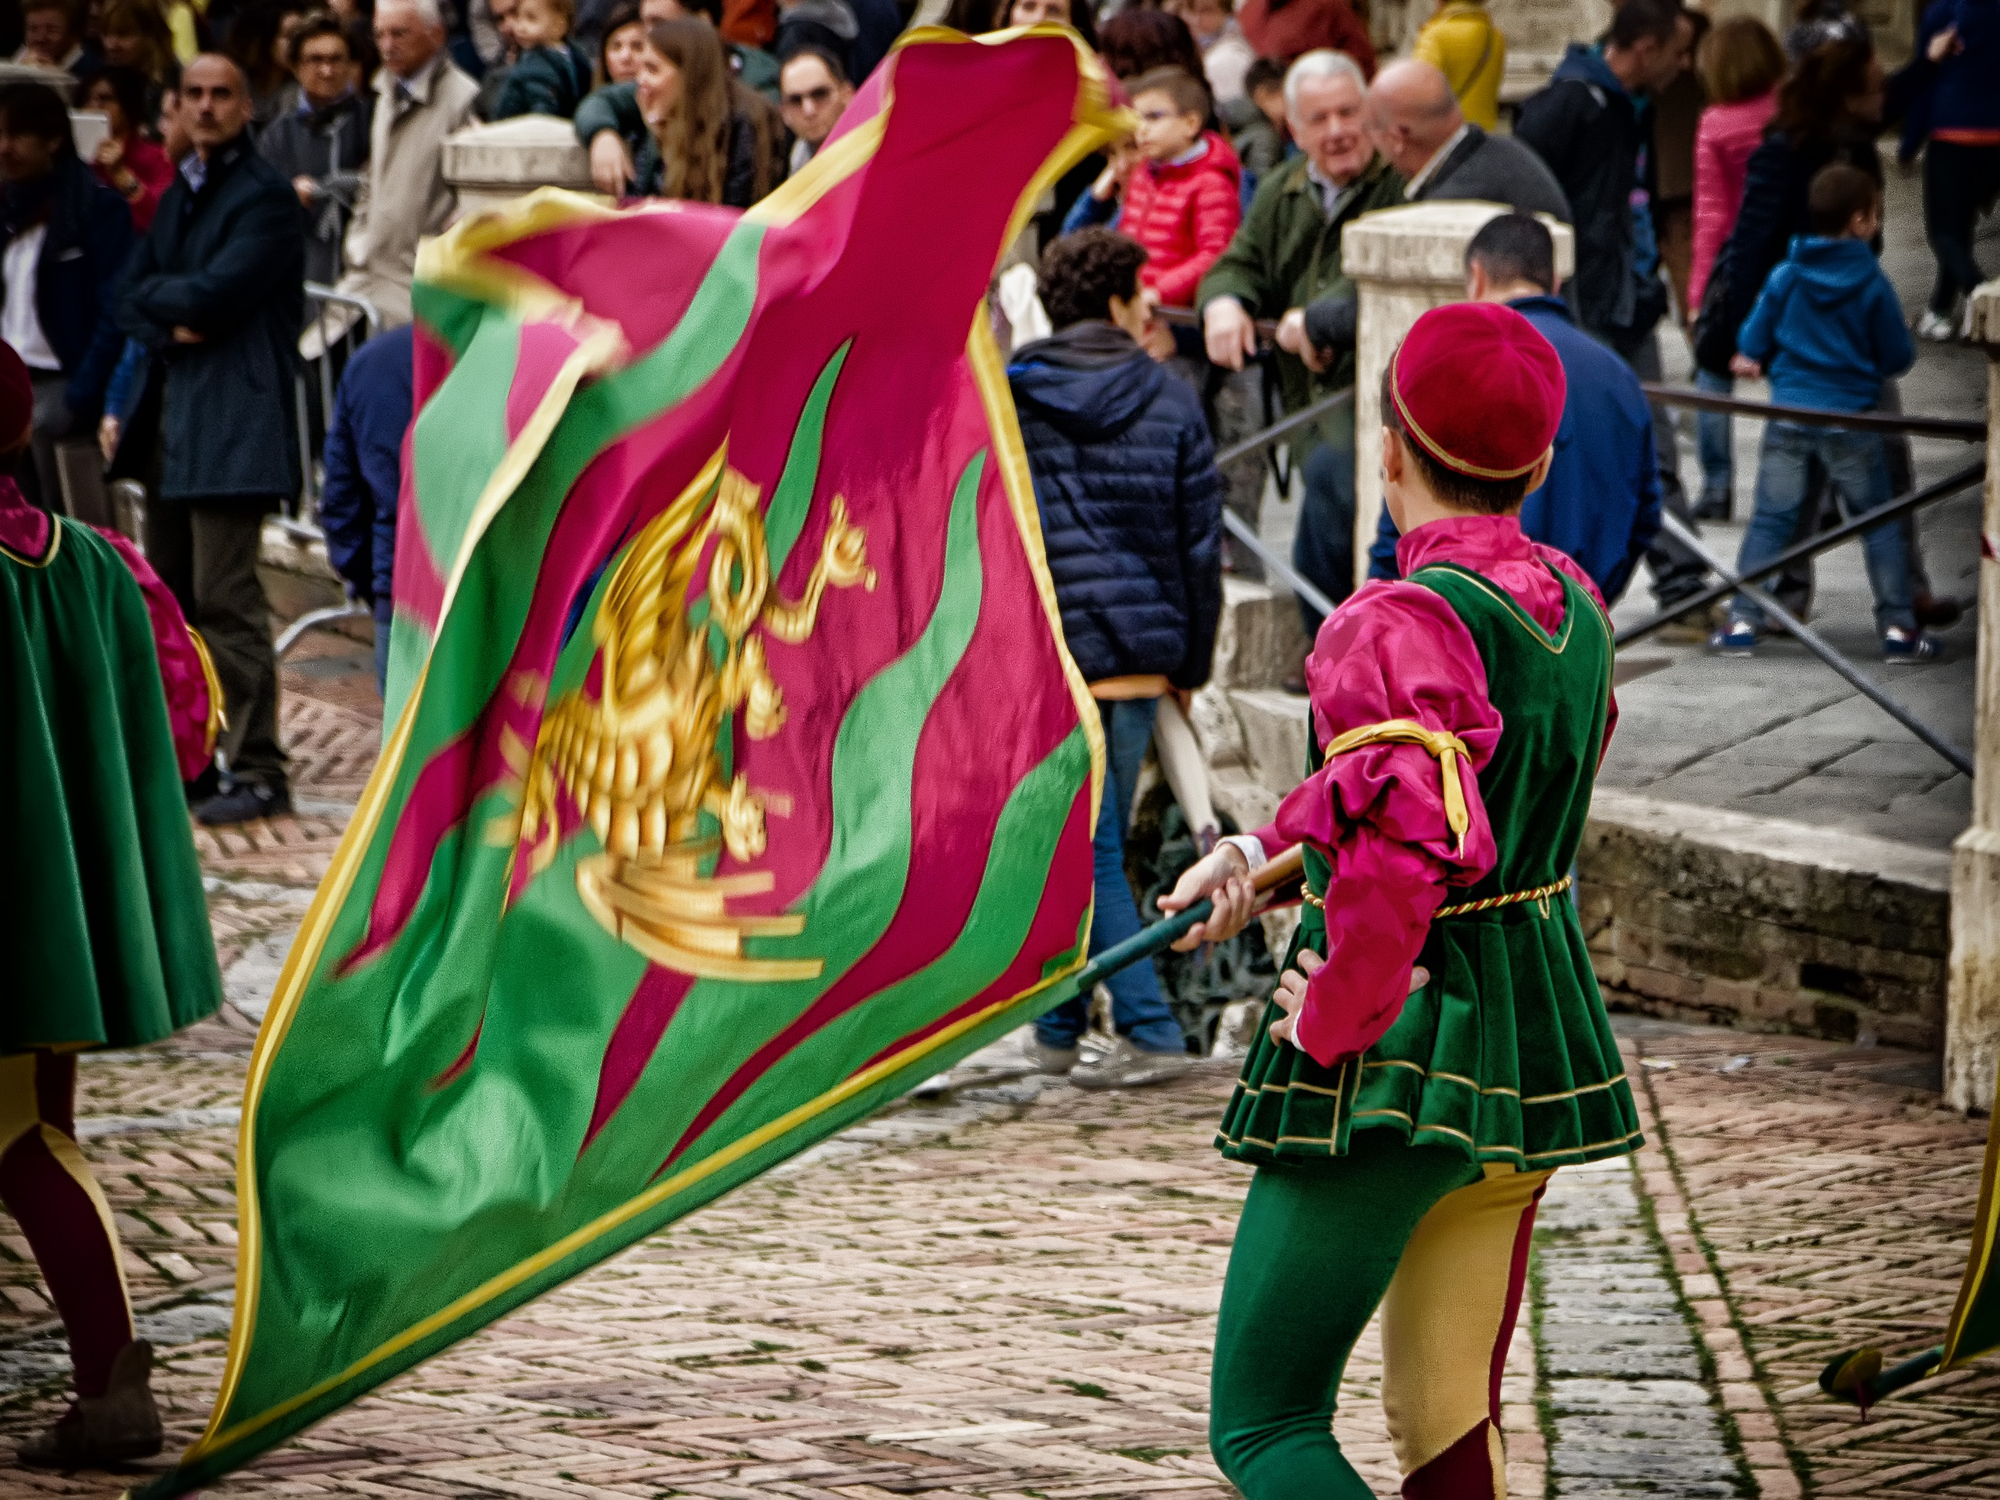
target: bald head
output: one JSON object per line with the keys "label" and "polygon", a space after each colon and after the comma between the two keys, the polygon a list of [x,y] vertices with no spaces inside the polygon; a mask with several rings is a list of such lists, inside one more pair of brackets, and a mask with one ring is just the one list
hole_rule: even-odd
{"label": "bald head", "polygon": [[1378,149],[1406,179],[1417,174],[1462,126],[1465,121],[1445,75],[1432,64],[1417,60],[1401,60],[1381,68],[1367,93],[1365,115],[1367,127]]}
{"label": "bald head", "polygon": [[252,117],[253,107],[245,77],[236,63],[222,54],[202,53],[185,66],[180,85],[180,123],[203,160],[242,137]]}

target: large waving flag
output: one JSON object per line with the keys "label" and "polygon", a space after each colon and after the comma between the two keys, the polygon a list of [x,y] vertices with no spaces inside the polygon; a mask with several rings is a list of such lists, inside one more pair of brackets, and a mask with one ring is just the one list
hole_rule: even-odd
{"label": "large waving flag", "polygon": [[982,300],[997,260],[1055,177],[1118,130],[1094,62],[1066,30],[1039,28],[977,43],[943,31],[908,37],[807,171],[748,214],[676,204],[620,213],[556,192],[463,223],[422,252],[417,285],[419,413],[410,439],[400,526],[390,734],[380,764],[286,964],[251,1065],[240,1140],[240,1275],[229,1357],[209,1430],[147,1494],[163,1498],[205,1484],[404,1369],[860,1116],[1051,1003],[1083,958],[1102,747],[1095,712],[1060,638],[1026,463]]}

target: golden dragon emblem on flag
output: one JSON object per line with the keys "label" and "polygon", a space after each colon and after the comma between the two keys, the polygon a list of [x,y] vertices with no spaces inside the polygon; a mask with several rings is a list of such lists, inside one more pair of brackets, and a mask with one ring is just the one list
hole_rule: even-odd
{"label": "golden dragon emblem on flag", "polygon": [[[752,959],[742,952],[745,937],[799,934],[803,917],[735,915],[728,903],[772,889],[771,872],[756,870],[722,876],[702,874],[724,847],[738,863],[758,859],[767,846],[766,811],[788,812],[724,769],[721,737],[738,709],[751,739],[770,740],[786,722],[784,695],[769,674],[761,632],[791,645],[811,638],[826,588],[877,584],[866,558],[865,531],[849,522],[845,497],[833,497],[826,532],[801,598],[787,601],[772,580],[758,487],[717,456],[682,498],[643,528],[613,574],[592,630],[600,671],[600,692],[570,691],[544,716],[531,757],[524,756],[519,836],[536,872],[553,861],[560,834],[556,807],[559,788],[604,847],[579,862],[575,882],[584,905],[607,930],[661,966],[697,976],[772,981],[818,977],[820,959]],[[708,553],[704,619],[687,601],[704,552]],[[719,833],[702,833],[703,813],[718,821]],[[705,523],[697,525],[702,499],[713,493]]]}

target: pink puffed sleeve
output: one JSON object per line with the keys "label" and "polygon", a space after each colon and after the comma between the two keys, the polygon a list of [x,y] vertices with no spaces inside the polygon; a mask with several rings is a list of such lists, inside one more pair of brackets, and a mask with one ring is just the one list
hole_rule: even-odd
{"label": "pink puffed sleeve", "polygon": [[1457,770],[1470,823],[1461,839],[1448,825],[1443,762],[1419,743],[1377,742],[1337,754],[1285,798],[1273,823],[1280,845],[1307,841],[1331,858],[1333,876],[1324,897],[1328,940],[1325,966],[1312,977],[1295,1031],[1295,1043],[1324,1065],[1366,1049],[1394,1023],[1407,997],[1409,974],[1448,886],[1472,885],[1493,867],[1497,854],[1475,775],[1490,759],[1502,732],[1502,718],[1489,701],[1483,665],[1468,631],[1440,594],[1401,582],[1371,582],[1328,621],[1306,666],[1318,733],[1323,746],[1351,731],[1397,719],[1454,735],[1467,747]]}

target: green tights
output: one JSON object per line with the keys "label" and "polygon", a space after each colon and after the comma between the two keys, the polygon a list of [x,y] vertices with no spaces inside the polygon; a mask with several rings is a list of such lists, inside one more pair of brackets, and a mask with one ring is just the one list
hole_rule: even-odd
{"label": "green tights", "polygon": [[[1452,1194],[1485,1181],[1481,1169],[1447,1148],[1407,1145],[1386,1130],[1357,1132],[1350,1154],[1320,1163],[1261,1167],[1253,1180],[1235,1241],[1221,1305],[1212,1380],[1211,1447],[1218,1466],[1249,1500],[1368,1500],[1373,1493],[1347,1460],[1330,1430],[1342,1372],[1358,1338],[1391,1286],[1413,1235],[1429,1213]],[[1472,1371],[1473,1429],[1483,1420],[1488,1370]],[[1436,1351],[1422,1346],[1405,1363],[1404,1378],[1429,1379],[1438,1372],[1420,1368]]]}

